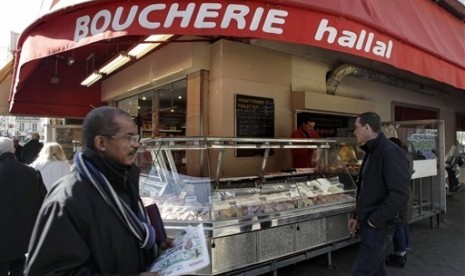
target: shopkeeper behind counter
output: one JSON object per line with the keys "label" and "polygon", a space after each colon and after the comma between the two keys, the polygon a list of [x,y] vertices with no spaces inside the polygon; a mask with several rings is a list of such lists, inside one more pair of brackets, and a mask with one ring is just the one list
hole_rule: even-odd
{"label": "shopkeeper behind counter", "polygon": [[[315,167],[316,163],[316,158],[312,155],[314,155],[314,149],[308,149],[301,148],[297,149],[292,149],[293,167],[296,168],[306,168]],[[303,116],[300,121],[298,128],[291,133],[291,138],[301,138],[308,139],[319,138],[318,132],[314,129],[315,125],[315,121],[308,116]]]}

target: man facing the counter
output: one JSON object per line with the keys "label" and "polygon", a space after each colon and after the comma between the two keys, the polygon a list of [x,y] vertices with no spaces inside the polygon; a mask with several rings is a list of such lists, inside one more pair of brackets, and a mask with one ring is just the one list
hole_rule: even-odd
{"label": "man facing the counter", "polygon": [[134,157],[140,144],[136,126],[129,114],[118,108],[105,106],[94,109],[85,117],[82,128],[84,145],[83,150],[75,154],[72,171],[61,179],[49,192],[40,210],[30,242],[25,274],[32,275],[159,275],[153,272],[146,272],[148,266],[154,261],[159,249],[170,245],[172,241],[165,236],[162,219],[156,216],[156,221],[151,222],[139,196],[139,170],[134,164]]}
{"label": "man facing the counter", "polygon": [[[314,160],[314,149],[297,148],[299,149],[292,149],[293,167],[296,168],[308,168],[315,167],[316,163]],[[319,138],[318,132],[314,129],[315,125],[315,121],[308,116],[304,116],[300,121],[297,129],[292,132],[291,138],[296,139],[294,138],[312,139]]]}
{"label": "man facing the counter", "polygon": [[401,148],[389,141],[381,130],[381,120],[378,114],[371,112],[366,112],[356,118],[354,134],[365,153],[357,183],[357,195],[355,217],[348,222],[349,231],[354,234],[358,232],[361,239],[359,251],[352,268],[352,276],[387,275],[385,263],[385,250],[397,224],[406,222],[407,210],[409,195],[409,186],[410,174],[406,155]]}

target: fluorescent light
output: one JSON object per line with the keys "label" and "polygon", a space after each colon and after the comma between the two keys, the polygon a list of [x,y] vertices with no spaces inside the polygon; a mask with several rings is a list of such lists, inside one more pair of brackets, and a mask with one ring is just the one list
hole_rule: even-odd
{"label": "fluorescent light", "polygon": [[89,87],[90,86],[99,80],[103,77],[103,74],[100,73],[96,71],[91,74],[85,79],[81,82],[81,85]]}
{"label": "fluorescent light", "polygon": [[138,59],[140,58],[152,50],[157,47],[163,42],[164,42],[173,36],[174,35],[168,34],[159,34],[155,35],[152,35],[148,37],[141,43],[137,45],[128,52],[129,55]]}
{"label": "fluorescent light", "polygon": [[[146,38],[143,43],[141,43],[132,48],[128,53],[124,52],[120,53],[117,57],[113,59],[103,66],[98,70],[94,72],[81,82],[81,85],[86,86],[90,86],[96,82],[104,77],[109,75],[130,61],[135,58],[138,59],[157,47],[162,43],[166,41],[174,35],[168,34],[158,34],[156,35],[152,35]],[[95,53],[91,53],[87,58],[87,61],[95,57]]]}
{"label": "fluorescent light", "polygon": [[122,53],[105,65],[98,70],[100,74],[101,73],[108,75],[127,63],[131,60],[131,57],[124,53]]}

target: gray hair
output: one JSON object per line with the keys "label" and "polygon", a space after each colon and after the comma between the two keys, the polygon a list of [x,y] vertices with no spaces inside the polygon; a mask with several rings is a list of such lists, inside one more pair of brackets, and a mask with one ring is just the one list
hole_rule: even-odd
{"label": "gray hair", "polygon": [[14,144],[12,139],[5,137],[0,137],[0,155],[4,153],[11,152],[9,153],[14,153],[15,151],[15,149]]}

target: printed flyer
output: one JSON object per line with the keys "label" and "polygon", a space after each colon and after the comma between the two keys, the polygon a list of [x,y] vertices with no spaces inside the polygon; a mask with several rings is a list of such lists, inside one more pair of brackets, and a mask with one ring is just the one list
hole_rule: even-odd
{"label": "printed flyer", "polygon": [[174,276],[188,274],[203,268],[210,264],[210,260],[204,232],[203,224],[194,227],[188,226],[181,235],[178,236],[174,241],[174,246],[164,251],[149,268],[149,271],[159,273],[160,276]]}

